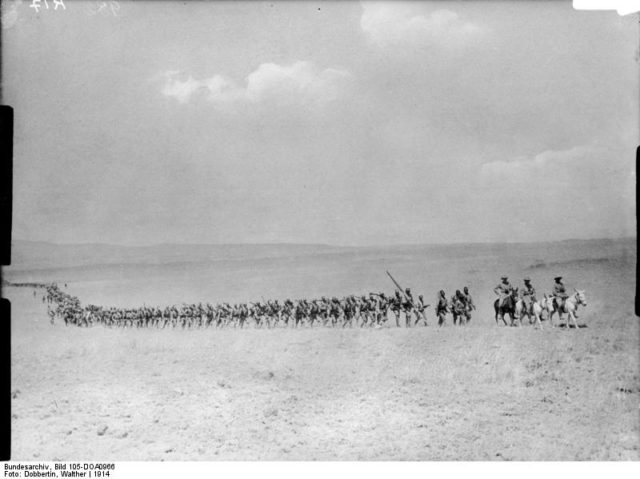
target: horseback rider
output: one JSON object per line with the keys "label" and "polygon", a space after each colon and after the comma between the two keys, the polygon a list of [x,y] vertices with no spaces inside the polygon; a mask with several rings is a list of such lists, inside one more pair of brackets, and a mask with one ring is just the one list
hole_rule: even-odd
{"label": "horseback rider", "polygon": [[494,292],[499,296],[499,302],[497,306],[502,307],[506,298],[512,293],[513,289],[512,285],[509,282],[507,276],[501,276],[502,282],[494,288]]}
{"label": "horseback rider", "polygon": [[568,294],[566,293],[566,289],[564,285],[561,280],[562,280],[562,276],[558,276],[554,278],[555,282],[553,286],[553,292],[552,294],[556,301],[557,309],[561,311],[564,309],[566,299],[568,298]]}
{"label": "horseback rider", "polygon": [[524,279],[524,287],[522,291],[522,297],[526,310],[530,314],[532,314],[533,307],[533,303],[537,301],[535,288],[531,285],[531,278],[527,276]]}

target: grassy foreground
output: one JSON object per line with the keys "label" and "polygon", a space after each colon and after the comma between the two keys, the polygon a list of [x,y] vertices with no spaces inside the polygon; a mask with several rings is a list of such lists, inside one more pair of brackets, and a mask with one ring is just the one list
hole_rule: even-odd
{"label": "grassy foreground", "polygon": [[182,331],[83,329],[49,325],[42,305],[27,288],[7,290],[13,304],[13,459],[31,460],[107,459],[118,460],[640,460],[639,416],[638,319],[628,313],[614,312],[606,317],[587,315],[588,327],[575,330],[498,327],[485,321],[464,327],[364,330],[225,330]]}

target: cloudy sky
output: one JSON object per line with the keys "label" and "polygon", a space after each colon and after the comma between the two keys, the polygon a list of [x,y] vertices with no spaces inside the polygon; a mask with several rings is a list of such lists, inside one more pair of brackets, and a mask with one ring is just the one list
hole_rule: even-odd
{"label": "cloudy sky", "polygon": [[110,8],[98,10],[101,2],[67,1],[66,9],[33,11],[29,2],[3,2],[2,102],[15,107],[14,238],[30,240],[146,244],[169,242],[208,243],[305,242],[343,245],[547,240],[635,235],[634,150],[638,140],[638,17],[620,17],[614,12],[574,12],[570,2],[229,2],[106,2]]}

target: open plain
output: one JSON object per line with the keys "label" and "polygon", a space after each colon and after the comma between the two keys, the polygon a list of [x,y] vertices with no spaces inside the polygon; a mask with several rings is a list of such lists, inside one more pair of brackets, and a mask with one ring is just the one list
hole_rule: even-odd
{"label": "open plain", "polygon": [[[15,245],[14,265],[4,271],[4,278],[14,282],[56,282],[84,303],[119,306],[231,301],[393,291],[384,270],[391,270],[401,283],[433,304],[438,289],[445,289],[448,295],[468,284],[478,307],[468,327],[436,327],[433,306],[428,310],[429,328],[335,329],[328,328],[215,330],[78,328],[49,323],[41,292],[27,287],[3,287],[3,295],[12,302],[12,458],[16,460],[627,460],[640,460],[640,383],[638,318],[634,314],[636,239],[505,245],[412,246],[381,248],[309,248],[290,255],[287,247],[211,257],[201,252],[168,260],[162,249],[133,251],[126,259],[111,251],[102,256],[99,246],[83,255],[62,253],[50,245]],[[529,274],[539,293],[550,291],[553,275],[562,274],[568,287],[586,290],[588,306],[580,311],[579,330],[543,325],[543,330],[497,326],[492,315],[493,288],[503,272],[517,285]],[[35,264],[37,247],[49,264]]]}

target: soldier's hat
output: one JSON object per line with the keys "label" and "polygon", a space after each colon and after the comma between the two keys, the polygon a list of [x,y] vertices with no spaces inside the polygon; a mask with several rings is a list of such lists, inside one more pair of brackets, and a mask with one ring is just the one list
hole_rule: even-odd
{"label": "soldier's hat", "polygon": [[562,279],[562,276],[558,276],[553,279],[556,280],[556,281]]}
{"label": "soldier's hat", "polygon": [[411,292],[410,291],[410,288],[406,288],[405,291],[407,293]]}
{"label": "soldier's hat", "polygon": [[524,279],[525,282],[530,282],[531,280],[532,279],[528,276],[527,275]]}
{"label": "soldier's hat", "polygon": [[502,278],[500,279],[504,279],[502,280],[507,279],[508,279],[508,276],[504,275],[500,277]]}

